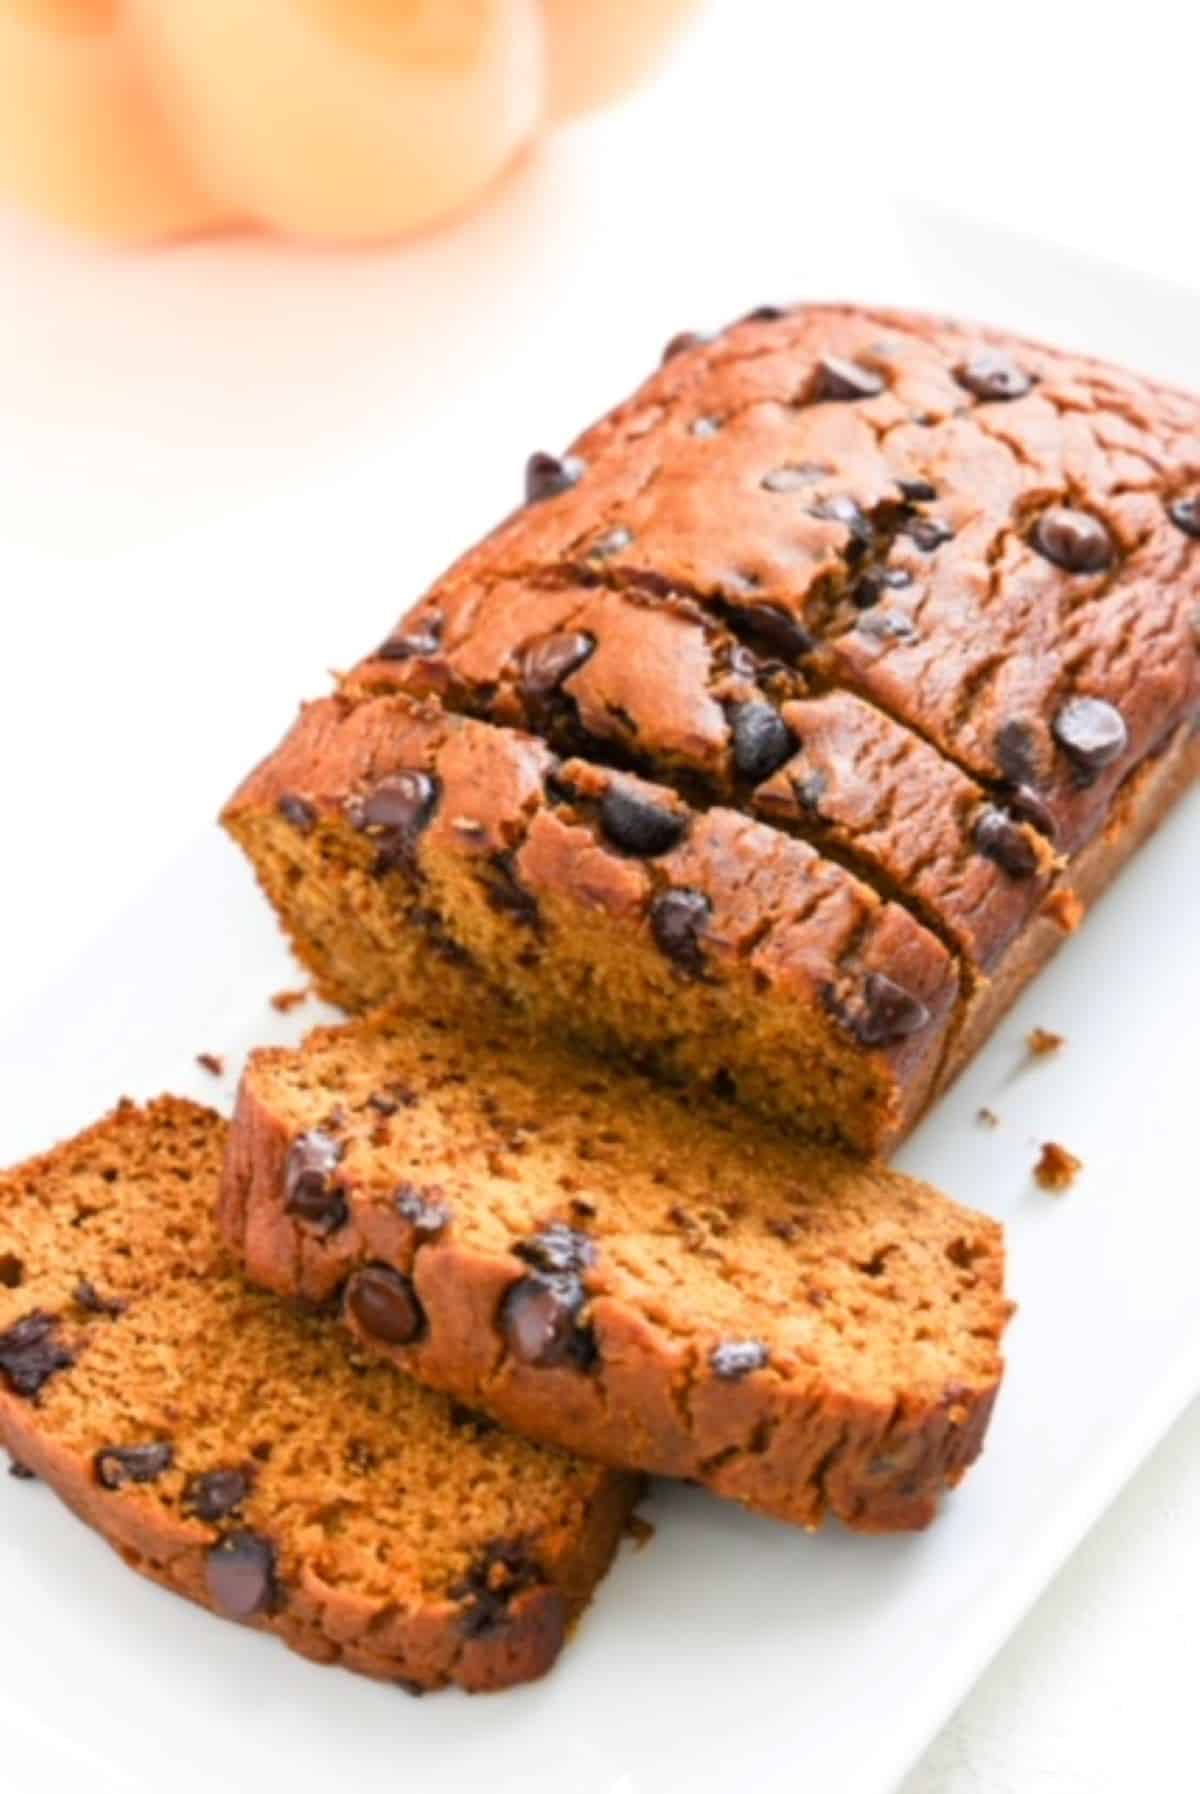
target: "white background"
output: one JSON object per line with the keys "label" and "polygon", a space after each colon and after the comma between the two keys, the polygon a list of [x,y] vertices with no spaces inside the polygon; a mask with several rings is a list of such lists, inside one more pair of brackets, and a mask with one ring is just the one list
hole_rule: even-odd
{"label": "white background", "polygon": [[[321,259],[246,247],[232,253],[192,250],[154,261],[93,256],[15,222],[0,226],[0,755],[3,772],[2,1004],[18,1007],[186,844],[329,666],[354,658],[455,551],[509,506],[530,448],[555,446],[636,379],[674,329],[718,322],[766,298],[860,294],[888,299],[889,226],[940,206],[1193,286],[1200,283],[1195,233],[1194,58],[1167,6],[1145,5],[1111,20],[1102,6],[804,8],[784,0],[725,0],[646,99],[562,139],[516,172],[484,215],[399,253]],[[1200,1492],[1200,1413],[1193,1411],[1166,1442],[1021,1629],[907,1784],[904,1794],[1122,1794],[1141,1781],[1167,1794],[1197,1786],[1192,1711],[1200,1553],[1193,1524]],[[978,237],[979,256],[1006,316],[1002,241]]]}

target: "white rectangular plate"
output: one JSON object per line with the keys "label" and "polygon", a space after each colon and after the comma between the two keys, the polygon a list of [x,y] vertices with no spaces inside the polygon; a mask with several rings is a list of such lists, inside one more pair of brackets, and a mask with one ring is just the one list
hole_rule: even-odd
{"label": "white rectangular plate", "polygon": [[[37,1003],[5,1022],[3,1158],[36,1150],[130,1094],[172,1089],[227,1103],[240,1053],[256,1042],[297,1036],[316,1010],[281,1019],[265,999],[298,979],[244,868],[214,831],[185,846],[208,807],[204,755],[224,774],[269,747],[303,681],[318,690],[321,660],[361,650],[473,529],[506,508],[514,468],[635,379],[659,337],[777,295],[853,293],[991,317],[1196,381],[1195,301],[1121,273],[913,212],[797,202],[803,242],[719,196],[711,145],[695,143],[696,181],[665,210],[629,175],[649,126],[626,123],[624,183],[579,139],[570,183],[535,170],[485,221],[406,256],[324,264],[243,250],[80,269],[22,234],[10,246],[20,333],[0,343],[0,370],[19,397],[0,433],[10,532],[0,553],[0,589],[56,606],[56,622],[26,623],[26,653],[65,648],[9,745],[10,801],[38,895],[8,886],[19,933],[54,972],[51,923],[105,904],[156,828],[179,855]],[[269,1639],[225,1625],[136,1580],[39,1487],[0,1480],[0,1709],[6,1786],[206,1794],[215,1786],[456,1794],[796,1794],[886,1794],[1132,1469],[1200,1385],[1200,1206],[1195,1154],[1200,806],[1193,797],[1151,844],[903,1155],[903,1164],[1008,1223],[1017,1315],[1010,1370],[984,1461],[926,1536],[903,1539],[806,1538],[684,1490],[655,1496],[653,1545],[624,1551],[558,1671],[539,1687],[469,1703],[455,1694],[424,1701],[302,1663]],[[1078,1152],[1087,1169],[1061,1200],[1035,1188],[1030,1168],[1047,1138]],[[1022,1039],[1035,1022],[1066,1034],[1061,1055],[1030,1063]],[[591,229],[619,191],[619,255]],[[219,1087],[193,1063],[202,1048],[227,1054],[231,1076]],[[59,353],[81,382],[70,395],[52,378]],[[19,746],[39,768],[35,793],[13,765]],[[1001,1117],[991,1132],[974,1119],[984,1103]],[[151,640],[169,687],[150,677]]]}

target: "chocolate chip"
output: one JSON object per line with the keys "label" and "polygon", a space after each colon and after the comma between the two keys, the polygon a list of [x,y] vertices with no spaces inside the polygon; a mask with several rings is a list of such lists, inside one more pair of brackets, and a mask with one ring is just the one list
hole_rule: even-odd
{"label": "chocolate chip", "polygon": [[407,1345],[419,1338],[425,1329],[425,1316],[410,1280],[398,1271],[386,1265],[369,1265],[351,1275],[347,1285],[345,1298],[346,1308],[364,1332],[373,1338],[390,1345]]}
{"label": "chocolate chip", "polygon": [[896,640],[914,640],[918,633],[910,617],[905,612],[870,610],[857,619],[855,626],[858,633],[879,641]]}
{"label": "chocolate chip", "polygon": [[432,611],[403,623],[376,649],[375,658],[391,662],[403,662],[412,659],[433,657],[440,651],[444,626],[444,617],[440,612]]}
{"label": "chocolate chip", "polygon": [[299,1136],[293,1141],[286,1158],[284,1210],[323,1235],[331,1233],[346,1224],[349,1212],[344,1191],[332,1184],[331,1179],[345,1152],[345,1145],[320,1129],[313,1129]]}
{"label": "chocolate chip", "polygon": [[1061,506],[1049,509],[1040,516],[1033,531],[1032,546],[1046,558],[1067,572],[1088,574],[1103,571],[1112,565],[1115,553],[1113,542],[1104,523],[1087,513]]}
{"label": "chocolate chip", "polygon": [[37,1481],[36,1473],[23,1463],[13,1457],[8,1464],[8,1475],[12,1478],[19,1481]]}
{"label": "chocolate chip", "polygon": [[451,1599],[465,1604],[459,1627],[466,1637],[475,1639],[489,1636],[503,1630],[511,1621],[511,1607],[518,1597],[532,1588],[545,1585],[545,1575],[520,1543],[497,1543],[488,1547],[481,1559],[449,1591]]}
{"label": "chocolate chip", "polygon": [[900,568],[877,567],[866,570],[859,578],[851,593],[852,602],[859,609],[868,609],[878,603],[886,591],[893,589],[903,589],[913,584],[913,577],[906,569]]}
{"label": "chocolate chip", "polygon": [[1006,351],[985,348],[977,351],[955,370],[955,377],[960,385],[983,401],[1006,401],[1020,398],[1030,391],[1033,383],[1032,379]]}
{"label": "chocolate chip", "polygon": [[588,1298],[579,1276],[533,1272],[514,1283],[506,1294],[501,1312],[501,1323],[513,1355],[520,1362],[540,1368],[569,1366],[587,1370],[596,1358],[595,1344],[589,1329],[579,1318]]}
{"label": "chocolate chip", "polygon": [[1053,842],[1057,832],[1057,822],[1048,805],[1029,785],[1017,784],[1006,799],[1008,809],[1013,816],[1029,823]]}
{"label": "chocolate chip", "polygon": [[250,1472],[240,1468],[228,1468],[197,1474],[189,1479],[183,1492],[183,1506],[196,1517],[207,1524],[216,1524],[228,1518],[242,1506],[251,1492],[252,1480]]}
{"label": "chocolate chip", "polygon": [[1031,724],[1021,719],[1010,719],[1001,726],[995,737],[995,749],[997,761],[1006,778],[1017,786],[1035,787],[1039,782],[1038,744],[1036,732]]}
{"label": "chocolate chip", "polygon": [[769,303],[758,306],[744,315],[738,322],[773,322],[781,320],[788,315],[788,308]]}
{"label": "chocolate chip", "polygon": [[419,1102],[419,1098],[415,1091],[399,1083],[394,1083],[383,1090],[374,1092],[367,1099],[367,1104],[377,1113],[385,1117],[393,1115],[402,1107],[415,1107]]}
{"label": "chocolate chip", "polygon": [[419,1241],[437,1238],[451,1222],[451,1211],[447,1204],[437,1200],[433,1191],[422,1190],[411,1184],[401,1184],[394,1193],[393,1204],[399,1215],[411,1225]]}
{"label": "chocolate chip", "polygon": [[497,1423],[489,1417],[470,1408],[461,1402],[455,1400],[450,1403],[448,1417],[450,1424],[456,1429],[472,1432],[476,1438],[483,1437],[498,1430]]}
{"label": "chocolate chip", "polygon": [[418,838],[435,813],[440,788],[437,779],[422,771],[404,770],[382,779],[363,798],[351,801],[350,815],[355,827],[377,836],[378,850],[373,870],[378,877],[402,867],[412,870],[415,866]]}
{"label": "chocolate chip", "polygon": [[755,1371],[764,1368],[769,1360],[768,1350],[760,1341],[748,1340],[725,1342],[713,1348],[709,1356],[710,1365],[718,1378],[729,1381],[738,1381]]}
{"label": "chocolate chip", "polygon": [[883,973],[872,972],[867,974],[856,1000],[849,1003],[841,1002],[832,992],[827,992],[827,1002],[863,1046],[873,1048],[894,1045],[925,1027],[931,1018],[927,1005]]}
{"label": "chocolate chip", "polygon": [[579,1274],[596,1261],[596,1244],[590,1236],[561,1222],[553,1222],[538,1233],[515,1244],[512,1249],[514,1254],[541,1271],[554,1274]]}
{"label": "chocolate chip", "polygon": [[56,1374],[71,1367],[75,1361],[74,1354],[57,1339],[58,1317],[41,1310],[36,1310],[0,1335],[0,1366],[14,1394],[29,1400],[35,1399],[48,1381]]}
{"label": "chocolate chip", "polygon": [[709,416],[698,416],[689,427],[689,433],[694,437],[704,439],[713,437],[719,432],[722,426],[719,420]]}
{"label": "chocolate chip", "polygon": [[1200,493],[1174,501],[1169,508],[1169,515],[1173,523],[1186,534],[1194,538],[1200,539]]}
{"label": "chocolate chip", "polygon": [[680,888],[663,892],[655,898],[651,906],[649,919],[653,938],[660,951],[683,971],[694,977],[701,977],[706,967],[702,945],[711,912],[710,900],[699,890]]}
{"label": "chocolate chip", "polygon": [[790,781],[793,792],[800,806],[815,817],[820,817],[820,803],[828,788],[828,777],[822,772],[816,771],[803,778],[792,778]]}
{"label": "chocolate chip", "polygon": [[596,646],[594,637],[584,632],[563,631],[546,634],[530,642],[522,653],[520,667],[520,686],[526,697],[537,699],[550,695],[591,656]]}
{"label": "chocolate chip", "polygon": [[303,834],[309,834],[317,823],[317,812],[314,806],[305,799],[295,794],[285,793],[278,798],[277,806],[278,812],[286,821]]}
{"label": "chocolate chip", "polygon": [[733,760],[739,776],[758,784],[772,775],[795,751],[795,738],[780,714],[773,706],[764,703],[750,702],[738,706],[732,716]]}
{"label": "chocolate chip", "polygon": [[24,1281],[25,1271],[24,1262],[14,1253],[0,1253],[0,1286],[9,1289],[20,1288]]}
{"label": "chocolate chip", "polygon": [[106,1490],[117,1491],[130,1484],[144,1485],[154,1483],[171,1468],[174,1460],[174,1449],[169,1443],[162,1442],[138,1446],[104,1448],[95,1455],[94,1466],[96,1481]]}
{"label": "chocolate chip", "polygon": [[778,653],[790,657],[800,657],[810,652],[814,645],[813,637],[797,617],[775,605],[760,604],[737,611],[737,621],[750,635]]}
{"label": "chocolate chip", "polygon": [[527,926],[537,928],[540,922],[540,912],[537,899],[519,879],[511,853],[501,853],[491,856],[487,863],[486,873],[482,880],[487,901],[493,910],[506,915]]}
{"label": "chocolate chip", "polygon": [[1038,857],[1034,847],[1018,822],[999,808],[989,805],[978,816],[973,829],[973,839],[980,852],[998,865],[1013,879],[1024,879],[1034,876],[1038,869]]}
{"label": "chocolate chip", "polygon": [[1075,763],[1080,773],[1092,778],[1120,757],[1128,746],[1128,731],[1120,712],[1107,701],[1086,697],[1075,697],[1064,704],[1054,719],[1052,731],[1059,744]]}
{"label": "chocolate chip", "polygon": [[712,340],[711,334],[692,331],[682,331],[671,337],[664,348],[661,358],[663,364],[679,355],[706,344]]}
{"label": "chocolate chip", "polygon": [[89,1280],[80,1280],[72,1294],[72,1299],[76,1305],[86,1313],[116,1319],[126,1311],[126,1304],[118,1299],[103,1297]]}
{"label": "chocolate chip", "polygon": [[825,356],[818,361],[815,375],[813,395],[816,400],[856,400],[878,396],[884,390],[884,380],[877,372],[845,358],[834,356]]}
{"label": "chocolate chip", "polygon": [[210,1549],[206,1559],[206,1582],[209,1595],[215,1608],[229,1618],[245,1621],[274,1607],[278,1598],[275,1552],[269,1541],[254,1532],[242,1530],[229,1534]]}
{"label": "chocolate chip", "polygon": [[525,501],[529,504],[540,502],[562,494],[575,486],[586,471],[584,462],[578,457],[570,455],[560,458],[544,452],[535,452],[527,461],[525,476]]}
{"label": "chocolate chip", "polygon": [[847,529],[851,537],[852,547],[860,551],[871,547],[874,541],[874,529],[869,519],[855,500],[847,495],[837,495],[826,500],[814,508],[811,514],[820,519],[838,522]]}
{"label": "chocolate chip", "polygon": [[936,487],[927,480],[920,478],[900,478],[896,483],[903,497],[911,503],[933,502],[938,496]]}
{"label": "chocolate chip", "polygon": [[900,526],[900,532],[908,537],[921,552],[931,553],[948,541],[953,539],[954,531],[941,519],[925,516],[918,516],[903,520]]}
{"label": "chocolate chip", "polygon": [[687,832],[687,817],[633,790],[611,784],[599,806],[599,820],[604,833],[614,846],[636,857],[653,858],[666,853],[678,845]]}
{"label": "chocolate chip", "polygon": [[585,552],[589,559],[603,559],[620,552],[629,547],[634,540],[633,533],[625,526],[615,526],[588,545]]}
{"label": "chocolate chip", "polygon": [[807,488],[827,477],[831,471],[829,467],[815,463],[786,464],[771,470],[762,477],[760,484],[765,490],[778,494],[784,494]]}

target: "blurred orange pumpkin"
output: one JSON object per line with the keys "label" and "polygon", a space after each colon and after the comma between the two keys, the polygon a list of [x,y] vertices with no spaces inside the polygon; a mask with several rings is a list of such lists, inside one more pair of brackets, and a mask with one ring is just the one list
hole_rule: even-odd
{"label": "blurred orange pumpkin", "polygon": [[698,0],[0,0],[0,194],[91,236],[142,243],[249,223],[297,237],[343,240],[381,239],[419,228],[468,204],[539,130],[615,98],[655,64]]}

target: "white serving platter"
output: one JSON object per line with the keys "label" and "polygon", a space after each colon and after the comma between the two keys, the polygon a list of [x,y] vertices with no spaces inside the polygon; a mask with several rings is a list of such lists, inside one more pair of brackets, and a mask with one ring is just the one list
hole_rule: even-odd
{"label": "white serving platter", "polygon": [[[480,221],[400,255],[336,260],[218,248],[132,265],[93,258],[15,228],[0,235],[7,284],[0,344],[0,598],[7,635],[0,742],[6,822],[0,937],[11,945],[0,1012],[0,1159],[15,1160],[93,1118],[118,1096],[171,1088],[228,1106],[239,1056],[255,1042],[297,1037],[318,1010],[278,1017],[266,998],[299,979],[239,859],[206,821],[238,772],[273,742],[298,696],[377,636],[429,576],[506,505],[525,453],[554,445],[640,376],[664,337],[779,295],[856,295],[987,316],[1200,385],[1195,296],[950,217],[840,191],[781,211],[745,203],[761,138],[715,147],[705,134],[654,162],[667,114],[650,110],[527,171]],[[421,1701],[292,1658],[272,1640],[225,1625],[139,1581],[37,1486],[0,1480],[0,1785],[20,1793],[249,1790],[530,1794],[887,1794],[1116,1491],[1200,1386],[1200,1185],[1194,1131],[1200,1083],[1200,801],[1193,795],[1146,850],[903,1154],[902,1163],[1008,1223],[1016,1298],[1009,1376],[983,1462],[927,1535],[895,1541],[793,1534],[684,1490],[655,1495],[653,1544],[625,1551],[557,1672],[540,1687],[471,1702],[454,1694]],[[1043,1140],[1063,1141],[1087,1168],[1059,1200],[1035,1188],[1030,1170]],[[1038,1023],[1068,1037],[1059,1056],[1031,1064],[1022,1039]],[[226,1055],[230,1075],[218,1084],[194,1065],[201,1049]]]}

